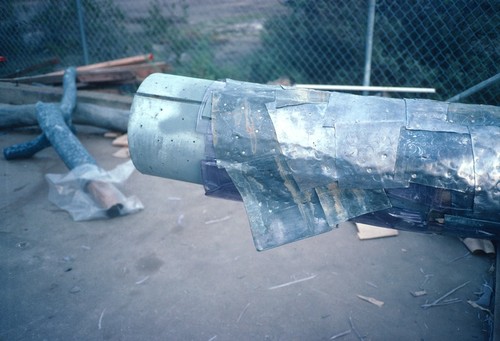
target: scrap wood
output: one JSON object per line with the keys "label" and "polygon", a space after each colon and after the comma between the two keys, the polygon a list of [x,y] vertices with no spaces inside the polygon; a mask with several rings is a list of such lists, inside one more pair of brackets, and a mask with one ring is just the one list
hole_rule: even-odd
{"label": "scrap wood", "polygon": [[122,133],[121,132],[113,131],[108,131],[104,133],[104,137],[106,138],[110,138],[114,139],[122,135]]}
{"label": "scrap wood", "polygon": [[112,142],[112,144],[113,146],[128,147],[128,136],[126,133],[115,138]]}
{"label": "scrap wood", "polygon": [[77,67],[77,72],[84,71],[92,70],[101,68],[112,67],[137,64],[146,62],[153,61],[154,57],[152,53],[140,55],[135,56],[122,58],[103,62],[91,64],[89,65]]}
{"label": "scrap wood", "polygon": [[[148,54],[129,57],[112,60],[88,65],[82,66],[77,67],[76,70],[78,74],[82,72],[87,71],[105,68],[116,67],[121,66],[132,65],[146,62],[154,60],[153,54],[149,53]],[[57,71],[33,77],[7,78],[0,79],[0,81],[18,82],[25,83],[39,82],[45,78],[48,79],[54,79],[59,77],[61,81],[64,74],[65,70]]]}
{"label": "scrap wood", "polygon": [[[126,66],[105,68],[79,71],[77,77],[77,84],[78,88],[81,88],[93,85],[104,83],[125,84],[143,81],[149,74],[157,72],[166,72],[170,67],[164,62],[155,62],[155,63]],[[22,77],[11,79],[0,79],[0,81],[6,81],[29,84],[34,83],[49,85],[57,85],[62,83],[62,74],[55,73],[26,77]]]}
{"label": "scrap wood", "polygon": [[426,290],[420,290],[418,291],[410,292],[412,296],[416,297],[420,297],[426,295],[427,295],[427,294]]}
{"label": "scrap wood", "polygon": [[122,147],[124,148],[120,148],[119,150],[112,154],[114,157],[121,158],[129,158],[130,156],[130,152],[128,147]]}
{"label": "scrap wood", "polygon": [[[83,66],[77,67],[77,77],[76,79],[78,88],[93,86],[101,86],[104,84],[126,84],[138,82],[142,82],[148,75],[158,72],[166,72],[170,67],[166,62],[152,62],[153,58],[153,54],[148,54],[132,57],[124,58]],[[50,85],[57,85],[62,83],[64,70],[39,75],[13,78],[1,78],[0,82],[13,82],[17,84],[22,83],[28,84],[35,83]]]}
{"label": "scrap wood", "polygon": [[357,234],[359,239],[362,240],[380,238],[388,237],[393,236],[398,236],[398,230],[388,228],[378,227],[370,225],[360,223],[356,223],[356,225],[358,232]]}
{"label": "scrap wood", "polygon": [[361,295],[358,294],[357,297],[363,300],[373,304],[379,307],[382,307],[384,304],[384,302],[371,297],[369,297]]}
{"label": "scrap wood", "polygon": [[98,69],[87,71],[83,71],[78,74],[78,81],[82,83],[122,83],[141,82],[150,74],[158,72],[165,72],[169,70],[169,65],[164,62],[156,62],[152,63],[147,63],[129,66],[106,68]]}

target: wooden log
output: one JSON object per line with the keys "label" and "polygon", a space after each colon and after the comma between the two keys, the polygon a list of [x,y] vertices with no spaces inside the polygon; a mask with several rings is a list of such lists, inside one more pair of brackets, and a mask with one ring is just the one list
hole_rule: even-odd
{"label": "wooden log", "polygon": [[115,131],[126,132],[127,130],[130,113],[130,111],[128,110],[115,109],[91,104],[77,103],[77,107],[73,114],[73,122],[76,124],[89,125],[103,128]]}
{"label": "wooden log", "polygon": [[[23,84],[0,82],[0,103],[20,105],[29,104],[33,104],[39,101],[48,102],[60,102],[64,90],[60,87],[44,86],[35,86]],[[117,95],[93,91],[79,90],[77,94],[77,104],[86,103],[123,110],[129,110],[131,106],[133,97],[129,96]]]}
{"label": "wooden log", "polygon": [[[115,131],[126,132],[130,113],[129,110],[123,110],[85,103],[77,103],[72,119],[74,124],[78,124],[94,126]],[[10,129],[35,125],[38,125],[35,104],[19,105],[0,104],[0,129]]]}

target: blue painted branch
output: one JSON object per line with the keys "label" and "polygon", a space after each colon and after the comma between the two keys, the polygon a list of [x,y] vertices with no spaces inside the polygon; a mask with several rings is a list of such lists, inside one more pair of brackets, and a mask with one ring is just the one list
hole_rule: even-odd
{"label": "blue painted branch", "polygon": [[76,106],[77,93],[76,84],[76,77],[77,73],[75,67],[69,67],[65,72],[63,78],[63,95],[60,106],[66,124],[70,127],[72,126],[72,120],[71,116]]}
{"label": "blue painted branch", "polygon": [[[51,145],[68,168],[71,169],[87,164],[98,166],[95,160],[82,145],[75,135],[71,117],[76,105],[76,68],[68,68],[65,73],[63,79],[63,96],[60,104],[37,102],[36,107],[37,121],[43,133],[33,140],[25,143],[14,145],[4,149],[4,155],[6,159],[26,158],[30,157],[39,151]],[[81,186],[84,191],[88,192],[101,207],[105,209],[108,217],[115,217],[124,214],[124,206],[121,202],[125,197],[113,184],[90,180],[81,180]]]}
{"label": "blue painted branch", "polygon": [[[61,112],[65,123],[74,133],[74,129],[72,125],[71,115],[76,105],[76,69],[73,67],[69,67],[65,72],[63,79],[63,95],[60,106]],[[25,158],[29,158],[38,152],[50,146],[50,142],[44,134],[37,136],[34,140],[10,146],[4,149],[3,151],[5,159],[9,160]]]}
{"label": "blue painted branch", "polygon": [[42,134],[30,141],[17,144],[4,148],[3,153],[6,160],[10,160],[28,158],[32,157],[35,154],[45,148],[50,146],[50,141],[44,136],[46,135]]}
{"label": "blue painted branch", "polygon": [[37,109],[37,116],[40,127],[43,131],[45,136],[69,169],[72,169],[80,165],[87,164],[97,164],[94,159],[81,144],[77,138],[66,124],[60,107],[56,104],[39,102],[36,107]]}

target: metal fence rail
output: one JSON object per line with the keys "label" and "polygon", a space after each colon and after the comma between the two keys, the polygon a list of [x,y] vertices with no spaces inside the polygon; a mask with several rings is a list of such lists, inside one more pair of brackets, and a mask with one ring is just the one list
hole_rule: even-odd
{"label": "metal fence rail", "polygon": [[[0,64],[0,78],[34,70],[40,72],[53,67],[56,59],[59,68],[71,65],[80,65],[152,52],[157,60],[169,62],[175,74],[213,79],[230,78],[258,82],[268,82],[278,79],[307,84],[368,85],[383,86],[436,88],[436,94],[410,95],[436,99],[447,99],[500,73],[500,2],[495,0],[457,1],[414,0],[410,1],[368,0],[283,0],[279,1],[259,0],[238,1],[226,0],[153,0],[147,1],[117,0],[4,0],[0,10],[0,55],[8,59]],[[500,85],[496,82],[461,101],[500,105]],[[369,31],[369,4],[374,2],[373,33]],[[367,55],[372,60],[367,65]]]}

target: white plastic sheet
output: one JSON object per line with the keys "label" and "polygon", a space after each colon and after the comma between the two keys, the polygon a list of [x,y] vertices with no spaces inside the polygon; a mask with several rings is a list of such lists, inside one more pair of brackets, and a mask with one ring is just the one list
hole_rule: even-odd
{"label": "white plastic sheet", "polygon": [[[126,197],[115,185],[119,185],[125,182],[135,169],[130,160],[109,171],[104,170],[95,165],[90,164],[86,164],[76,167],[66,174],[46,174],[46,178],[49,184],[49,192],[48,199],[60,208],[68,212],[75,221],[81,221],[97,219],[102,219],[135,213],[144,208],[140,200],[134,195]],[[112,207],[107,207],[106,203],[91,190],[89,184],[98,189],[106,187],[106,191],[111,195],[117,204]]]}

